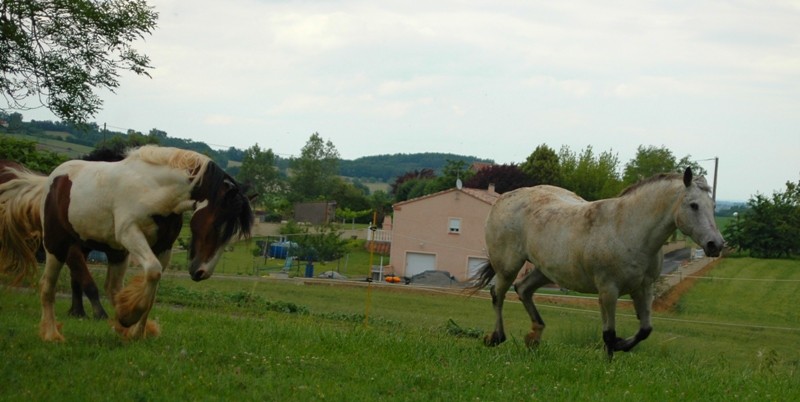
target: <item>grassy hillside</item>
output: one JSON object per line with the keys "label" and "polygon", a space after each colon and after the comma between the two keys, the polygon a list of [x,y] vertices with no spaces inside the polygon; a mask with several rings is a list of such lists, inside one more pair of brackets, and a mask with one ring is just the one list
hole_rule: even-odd
{"label": "grassy hillside", "polygon": [[[25,134],[14,134],[8,133],[4,134],[16,138],[36,142],[38,145],[38,149],[62,154],[74,159],[79,158],[91,152],[95,148],[91,147],[52,139],[37,137]],[[69,136],[69,133],[64,133],[48,132],[48,134],[53,135]]]}
{"label": "grassy hillside", "polygon": [[[726,259],[684,296],[677,312],[656,315],[654,334],[630,353],[619,353],[609,363],[602,348],[598,308],[539,303],[548,328],[539,349],[529,350],[521,342],[530,324],[519,303],[510,299],[505,313],[510,340],[497,348],[487,348],[474,336],[489,330],[494,316],[487,295],[471,297],[428,291],[405,291],[405,285],[331,286],[300,281],[257,280],[218,276],[201,283],[192,283],[186,274],[164,276],[153,315],[164,330],[160,337],[131,343],[120,341],[105,322],[64,318],[67,300],[58,300],[57,310],[67,341],[63,344],[43,344],[35,334],[40,311],[35,293],[6,289],[0,293],[0,400],[320,400],[589,400],[630,401],[653,400],[798,400],[800,396],[800,315],[785,297],[796,293],[800,275],[800,262]],[[632,334],[637,326],[631,310],[621,309],[618,327],[620,334]]]}

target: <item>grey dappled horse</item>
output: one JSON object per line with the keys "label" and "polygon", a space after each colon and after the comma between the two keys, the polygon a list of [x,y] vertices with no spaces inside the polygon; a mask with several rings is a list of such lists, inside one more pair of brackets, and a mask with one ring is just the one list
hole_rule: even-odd
{"label": "grey dappled horse", "polygon": [[[495,279],[491,292],[496,318],[495,331],[484,339],[490,347],[506,340],[502,317],[503,301],[508,290],[527,260],[535,267],[514,287],[532,321],[532,330],[526,337],[526,344],[531,347],[540,341],[545,325],[533,301],[533,293],[542,286],[553,283],[580,292],[598,294],[603,322],[603,339],[610,359],[615,351],[629,351],[651,333],[651,307],[654,295],[654,283],[659,277],[662,265],[661,247],[676,228],[688,235],[710,256],[718,256],[725,242],[714,222],[714,203],[709,195],[710,188],[703,177],[694,177],[690,168],[682,174],[661,174],[629,187],[619,197],[590,202],[565,189],[546,185],[519,189],[504,194],[493,206],[487,219],[485,235],[489,261],[476,276],[474,288],[479,290]],[[629,339],[617,338],[615,328],[615,312],[618,296],[630,293],[640,324],[638,332]]]}

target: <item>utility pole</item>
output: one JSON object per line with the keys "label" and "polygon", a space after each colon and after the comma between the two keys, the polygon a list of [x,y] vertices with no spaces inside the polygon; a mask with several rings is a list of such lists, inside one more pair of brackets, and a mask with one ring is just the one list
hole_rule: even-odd
{"label": "utility pole", "polygon": [[718,174],[718,162],[719,158],[718,157],[714,157],[715,164],[714,171],[714,176],[712,192],[712,201],[716,204],[717,182]]}

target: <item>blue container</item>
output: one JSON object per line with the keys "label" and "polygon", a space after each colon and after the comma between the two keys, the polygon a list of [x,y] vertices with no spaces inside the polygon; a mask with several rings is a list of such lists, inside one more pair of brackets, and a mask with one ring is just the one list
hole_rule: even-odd
{"label": "blue container", "polygon": [[287,252],[286,248],[281,245],[281,243],[272,243],[269,247],[268,254],[270,257],[277,258],[285,258],[285,256]]}
{"label": "blue container", "polygon": [[305,273],[305,277],[310,278],[312,278],[314,274],[314,270],[313,263],[309,262],[306,264]]}
{"label": "blue container", "polygon": [[271,257],[275,258],[284,259],[289,256],[290,249],[298,247],[297,243],[286,241],[281,242],[274,242],[269,245],[268,254]]}

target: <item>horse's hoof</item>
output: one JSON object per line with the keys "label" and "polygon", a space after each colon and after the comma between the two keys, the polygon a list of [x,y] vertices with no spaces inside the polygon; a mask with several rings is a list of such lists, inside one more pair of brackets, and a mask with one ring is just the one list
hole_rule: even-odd
{"label": "horse's hoof", "polygon": [[149,337],[156,337],[160,335],[160,326],[154,321],[148,320],[144,326],[138,323],[128,327],[123,326],[117,321],[114,322],[114,329],[124,340],[134,340],[143,339]]}
{"label": "horse's hoof", "polygon": [[56,325],[52,327],[48,327],[40,326],[40,336],[43,341],[50,342],[61,342],[65,341],[64,336],[60,332],[62,325],[61,323],[56,323]]}
{"label": "horse's hoof", "polygon": [[70,309],[69,311],[68,309],[67,315],[72,317],[79,318],[84,318],[87,316],[85,312],[85,311],[76,310]]}
{"label": "horse's hoof", "polygon": [[540,343],[540,334],[538,333],[531,332],[525,336],[525,343],[528,348],[533,348],[537,347]]}
{"label": "horse's hoof", "polygon": [[145,337],[157,337],[159,336],[161,331],[158,323],[154,321],[150,320],[148,320],[145,327]]}
{"label": "horse's hoof", "polygon": [[496,346],[505,341],[505,336],[500,336],[497,332],[493,332],[493,333],[484,337],[484,344],[487,346],[491,347]]}

